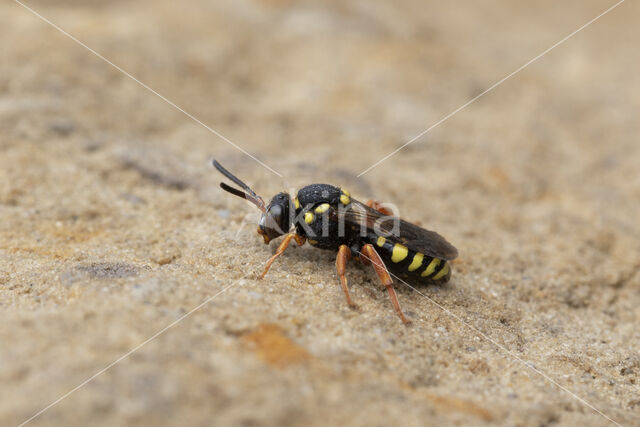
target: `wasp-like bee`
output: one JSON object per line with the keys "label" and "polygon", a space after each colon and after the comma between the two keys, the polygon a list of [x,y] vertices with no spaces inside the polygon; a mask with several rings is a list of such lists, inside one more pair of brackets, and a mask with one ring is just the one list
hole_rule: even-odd
{"label": "wasp-like bee", "polygon": [[447,282],[452,274],[449,262],[457,257],[458,250],[437,233],[427,230],[394,216],[378,202],[370,201],[365,204],[353,199],[347,190],[327,184],[311,184],[300,189],[294,198],[283,192],[276,194],[268,205],[248,186],[214,160],[213,166],[242,189],[242,191],[220,182],[221,189],[250,201],[263,212],[257,230],[267,244],[275,238],[285,235],[275,254],[269,259],[260,278],[265,276],[275,259],[284,253],[293,238],[301,246],[307,241],[316,248],[337,251],[336,268],[348,304],[353,307],[345,274],[347,260],[353,255],[364,264],[371,264],[389,294],[393,307],[403,322],[407,322],[398,302],[389,271],[398,276],[403,277],[414,284]]}

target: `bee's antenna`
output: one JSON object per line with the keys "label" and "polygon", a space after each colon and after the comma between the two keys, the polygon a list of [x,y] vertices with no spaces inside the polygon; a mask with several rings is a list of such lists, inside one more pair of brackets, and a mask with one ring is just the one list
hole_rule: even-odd
{"label": "bee's antenna", "polygon": [[265,204],[262,198],[258,195],[247,185],[228,171],[214,159],[212,163],[215,168],[226,177],[246,191],[246,193],[232,187],[224,183],[220,183],[220,187],[224,190],[239,197],[244,198],[257,206],[261,211],[265,212]]}

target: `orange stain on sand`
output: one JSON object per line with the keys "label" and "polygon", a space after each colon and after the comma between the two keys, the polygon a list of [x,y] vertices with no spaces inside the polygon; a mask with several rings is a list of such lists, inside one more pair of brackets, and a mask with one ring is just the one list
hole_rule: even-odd
{"label": "orange stain on sand", "polygon": [[243,339],[256,354],[260,358],[268,364],[277,368],[284,368],[290,365],[303,363],[310,359],[311,356],[308,351],[294,342],[286,336],[282,328],[277,325],[268,323],[261,324],[253,331],[243,336]]}

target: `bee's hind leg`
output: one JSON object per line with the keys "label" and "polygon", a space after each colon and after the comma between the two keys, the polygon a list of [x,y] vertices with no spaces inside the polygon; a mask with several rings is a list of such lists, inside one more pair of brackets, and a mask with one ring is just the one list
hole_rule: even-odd
{"label": "bee's hind leg", "polygon": [[343,244],[339,248],[336,260],[336,268],[340,279],[340,283],[348,304],[350,307],[354,308],[355,306],[351,299],[349,290],[347,285],[348,283],[345,275],[346,269],[346,265],[347,261],[351,258],[351,251],[348,246]]}
{"label": "bee's hind leg", "polygon": [[365,244],[362,248],[362,255],[368,259],[372,263],[376,273],[383,284],[386,288],[394,308],[396,312],[404,324],[409,323],[401,309],[393,286],[393,282],[382,260],[374,247],[370,244]]}
{"label": "bee's hind leg", "polygon": [[383,206],[383,202],[372,200],[366,201],[366,205],[371,208],[378,211],[383,214],[388,216],[392,216],[394,215],[392,211]]}

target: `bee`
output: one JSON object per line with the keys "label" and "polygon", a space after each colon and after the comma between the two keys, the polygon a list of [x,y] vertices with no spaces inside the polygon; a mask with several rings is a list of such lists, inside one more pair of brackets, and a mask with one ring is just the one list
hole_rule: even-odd
{"label": "bee", "polygon": [[306,241],[315,248],[337,251],[336,266],[342,290],[350,307],[355,307],[351,298],[345,273],[347,261],[352,257],[367,265],[371,265],[388,293],[393,307],[404,324],[408,322],[399,304],[390,273],[414,284],[439,284],[448,282],[451,275],[450,261],[458,256],[458,250],[436,232],[427,230],[399,218],[380,203],[372,200],[364,204],[352,197],[346,189],[326,184],[312,184],[301,188],[293,198],[283,191],[275,195],[268,204],[247,185],[220,165],[217,161],[213,159],[213,166],[223,175],[242,189],[237,189],[223,182],[219,183],[222,189],[236,196],[244,198],[259,208],[262,212],[257,231],[263,238],[265,244],[278,237],[285,235],[274,255],[269,259],[260,277],[264,278],[274,261],[284,253],[292,239],[301,247]]}

